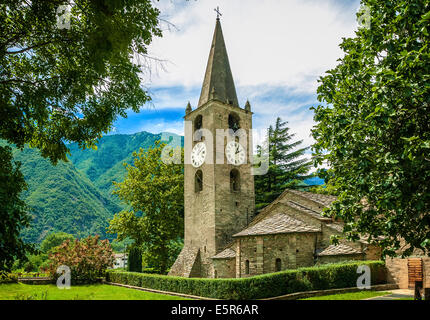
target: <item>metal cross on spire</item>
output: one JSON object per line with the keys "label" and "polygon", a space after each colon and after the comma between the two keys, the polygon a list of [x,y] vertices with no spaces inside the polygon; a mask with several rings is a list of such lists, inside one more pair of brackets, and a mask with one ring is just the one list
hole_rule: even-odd
{"label": "metal cross on spire", "polygon": [[222,17],[222,15],[219,10],[219,9],[218,5],[216,9],[213,10],[217,13],[217,19],[218,21],[221,15]]}

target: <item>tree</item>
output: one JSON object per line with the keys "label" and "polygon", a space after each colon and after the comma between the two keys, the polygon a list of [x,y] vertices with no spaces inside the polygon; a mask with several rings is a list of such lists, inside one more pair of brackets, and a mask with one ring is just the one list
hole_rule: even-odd
{"label": "tree", "polygon": [[110,233],[117,233],[120,241],[128,237],[134,240],[134,245],[141,247],[144,262],[149,266],[156,268],[161,274],[166,272],[172,253],[177,251],[172,243],[183,237],[183,185],[184,181],[183,172],[183,165],[164,163],[161,159],[162,151],[165,145],[157,141],[155,146],[146,150],[140,149],[139,153],[133,152],[134,161],[132,165],[126,165],[127,174],[123,182],[114,182],[116,190],[114,192],[131,210],[124,210],[116,214],[110,223],[109,229]]}
{"label": "tree", "polygon": [[11,148],[7,146],[4,147],[0,146],[0,217],[1,221],[0,226],[0,271],[10,271],[15,259],[26,259],[26,251],[31,249],[30,245],[25,244],[19,236],[21,230],[29,225],[28,208],[20,197],[22,193],[26,188],[26,184],[23,176],[19,169],[21,164],[13,162]]}
{"label": "tree", "polygon": [[256,210],[260,209],[266,206],[276,199],[286,188],[293,188],[299,186],[301,181],[309,177],[308,173],[310,168],[311,162],[307,159],[303,157],[306,151],[310,147],[299,148],[303,141],[301,140],[291,142],[295,135],[290,133],[286,122],[282,121],[279,116],[276,121],[275,128],[271,125],[268,129],[266,146],[257,146],[257,153],[261,156],[265,149],[267,150],[269,162],[269,167],[268,171],[265,175],[255,176]]}
{"label": "tree", "polygon": [[127,270],[133,272],[142,272],[142,256],[140,248],[135,246],[132,246],[129,251],[128,255],[128,259]]}
{"label": "tree", "polygon": [[[80,146],[93,145],[102,133],[110,131],[113,121],[119,116],[126,116],[125,110],[130,109],[138,113],[140,107],[151,98],[141,86],[139,72],[147,71],[142,64],[153,36],[161,36],[158,17],[159,12],[149,0],[139,0],[123,2],[104,0],[99,1],[77,0],[72,2],[56,0],[34,1],[5,0],[0,6],[0,137],[21,148],[27,143],[40,149],[43,156],[48,157],[55,163],[59,159],[66,160],[67,142],[77,142]],[[63,16],[63,12],[59,6],[67,3],[71,10],[70,28],[64,28],[56,22],[58,17]]]}
{"label": "tree", "polygon": [[[43,157],[49,157],[54,164],[59,160],[66,160],[67,142],[77,142],[80,147],[94,147],[96,140],[109,131],[118,116],[125,117],[127,108],[138,112],[141,105],[150,100],[146,90],[142,88],[139,73],[149,71],[148,65],[147,46],[151,43],[153,36],[161,36],[158,17],[159,13],[150,0],[119,1],[103,0],[98,1],[82,0],[67,1],[57,0],[31,1],[6,0],[0,4],[0,138],[22,149],[26,143],[40,150]],[[2,217],[8,211],[1,224],[7,233],[0,232],[0,242],[12,248],[2,246],[0,268],[8,267],[10,258],[15,255],[23,255],[23,243],[18,240],[18,231],[29,221],[24,216],[23,203],[17,197],[25,184],[18,176],[19,165],[7,174],[14,179],[15,183],[2,185],[4,194],[11,195],[10,199],[1,198]],[[56,19],[64,16],[64,11],[59,5],[68,4],[71,9],[70,28],[62,28],[63,24]],[[2,168],[13,168],[10,152],[3,148],[0,153]]]}
{"label": "tree", "polygon": [[320,85],[317,91],[319,101],[325,103],[314,108],[316,125],[311,133],[317,142],[313,147],[316,166],[326,161],[330,168],[327,173],[333,178],[329,179],[339,194],[338,199],[326,213],[345,222],[344,230],[348,239],[355,240],[361,235],[366,236],[370,242],[382,246],[384,255],[401,254],[408,257],[414,250],[430,252],[430,122],[429,93],[430,65],[429,36],[430,2],[419,0],[387,1],[365,0],[363,4],[370,14],[370,27],[359,28],[354,38],[345,38],[340,46],[346,54],[337,66],[320,79]]}
{"label": "tree", "polygon": [[58,232],[56,233],[52,233],[47,236],[41,243],[40,248],[43,253],[47,253],[53,249],[53,248],[58,246],[60,245],[67,240],[73,240],[75,239],[73,235],[63,232]]}

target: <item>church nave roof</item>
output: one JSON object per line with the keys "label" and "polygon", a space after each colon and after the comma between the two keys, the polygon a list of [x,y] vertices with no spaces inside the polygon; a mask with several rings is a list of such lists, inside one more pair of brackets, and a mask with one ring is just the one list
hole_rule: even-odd
{"label": "church nave roof", "polygon": [[283,213],[277,213],[264,219],[253,225],[232,236],[235,237],[247,236],[260,235],[271,234],[294,233],[301,233],[320,232],[322,229],[308,225],[301,221],[293,218]]}

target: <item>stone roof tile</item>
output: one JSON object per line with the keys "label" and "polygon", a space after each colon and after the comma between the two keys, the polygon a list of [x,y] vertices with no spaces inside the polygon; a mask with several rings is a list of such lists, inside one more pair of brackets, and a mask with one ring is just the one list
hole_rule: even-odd
{"label": "stone roof tile", "polygon": [[216,99],[228,104],[232,104],[234,106],[239,107],[236,91],[230,66],[222,31],[220,21],[217,19],[212,43],[209,56],[201,92],[200,98],[197,106],[200,107],[212,99]]}
{"label": "stone roof tile", "polygon": [[264,219],[253,225],[232,236],[234,237],[247,236],[257,235],[274,234],[291,233],[295,233],[299,232],[301,233],[320,232],[320,229],[312,226],[308,225],[301,221],[293,218],[283,213],[277,213]]}
{"label": "stone roof tile", "polygon": [[211,258],[214,259],[226,259],[235,258],[236,256],[236,252],[233,250],[229,248],[227,248]]}
{"label": "stone roof tile", "polygon": [[306,213],[319,220],[324,221],[332,221],[332,219],[327,217],[322,216],[321,214],[296,202],[291,200],[286,203],[289,205],[289,206],[295,209]]}
{"label": "stone roof tile", "polygon": [[345,255],[352,255],[361,254],[362,252],[356,249],[351,247],[344,244],[340,244],[336,245],[331,245],[324,249],[319,253],[318,252],[318,256],[326,256]]}
{"label": "stone roof tile", "polygon": [[313,201],[321,204],[325,206],[329,206],[332,202],[336,200],[336,197],[334,196],[321,194],[317,194],[309,192],[302,191],[291,189],[287,189],[288,191],[289,192],[303,197]]}

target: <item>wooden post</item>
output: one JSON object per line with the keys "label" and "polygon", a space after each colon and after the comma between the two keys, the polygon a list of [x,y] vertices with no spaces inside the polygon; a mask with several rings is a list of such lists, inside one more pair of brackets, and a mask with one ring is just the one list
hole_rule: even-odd
{"label": "wooden post", "polygon": [[422,281],[415,281],[414,296],[414,300],[422,300],[421,290],[422,288]]}
{"label": "wooden post", "polygon": [[424,300],[429,301],[430,301],[430,288],[424,288]]}

